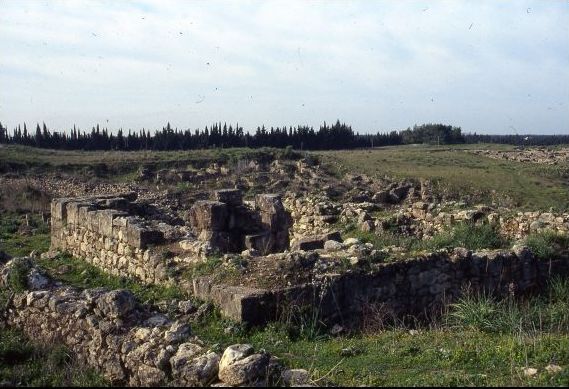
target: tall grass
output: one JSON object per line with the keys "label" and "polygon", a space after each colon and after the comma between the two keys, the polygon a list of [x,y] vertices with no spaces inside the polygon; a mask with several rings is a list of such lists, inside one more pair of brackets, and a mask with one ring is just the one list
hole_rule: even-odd
{"label": "tall grass", "polygon": [[569,279],[555,278],[550,281],[547,292],[543,295],[530,297],[523,300],[518,300],[513,297],[498,299],[483,293],[474,293],[470,291],[466,291],[461,299],[451,306],[445,320],[450,326],[496,333],[529,333],[544,332],[569,334]]}
{"label": "tall grass", "polygon": [[68,349],[60,345],[48,344],[39,345],[32,342],[18,330],[0,328],[0,386],[108,386],[109,384],[98,374],[94,370],[81,365],[69,351]]}
{"label": "tall grass", "polygon": [[526,238],[525,243],[538,258],[543,259],[550,259],[562,250],[569,251],[569,236],[557,233],[553,231],[544,231],[539,233],[532,233]]}
{"label": "tall grass", "polygon": [[447,247],[464,247],[470,250],[489,249],[496,249],[505,247],[507,243],[506,239],[501,236],[497,229],[487,224],[477,225],[470,223],[461,223],[450,229],[437,234],[430,240],[425,240],[423,246],[428,249],[439,249]]}
{"label": "tall grass", "polygon": [[357,230],[355,226],[351,225],[346,226],[347,236],[357,238],[364,242],[369,242],[373,244],[375,248],[380,249],[387,246],[395,246],[400,247],[410,252],[428,250],[433,251],[445,248],[464,247],[470,250],[491,249],[496,249],[508,247],[509,242],[501,235],[497,229],[487,224],[477,225],[470,223],[461,223],[435,234],[431,239],[419,239],[413,236],[408,236],[391,231],[382,231],[377,233],[369,232],[362,232]]}

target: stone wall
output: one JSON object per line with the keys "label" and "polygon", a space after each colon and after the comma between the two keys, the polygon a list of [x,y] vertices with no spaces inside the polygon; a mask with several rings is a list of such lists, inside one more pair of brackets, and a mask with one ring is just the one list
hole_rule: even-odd
{"label": "stone wall", "polygon": [[472,252],[457,248],[453,254],[433,254],[412,260],[385,264],[374,272],[353,272],[338,276],[331,276],[328,282],[317,287],[316,293],[309,289],[301,292],[303,298],[315,299],[313,296],[321,296],[322,316],[337,320],[344,320],[364,315],[370,306],[380,307],[385,311],[399,318],[409,315],[416,316],[428,316],[448,304],[453,302],[468,289],[474,293],[484,293],[501,297],[508,295],[518,296],[540,291],[545,287],[552,276],[569,276],[569,264],[567,259],[553,261],[537,260],[527,248],[519,248],[515,252],[501,251],[488,251]]}
{"label": "stone wall", "polygon": [[569,213],[542,212],[538,211],[530,212],[518,212],[514,214],[505,210],[499,211],[487,206],[480,206],[470,209],[445,211],[439,206],[423,202],[415,202],[400,215],[411,224],[416,224],[412,227],[426,237],[460,222],[486,223],[496,227],[501,234],[510,239],[520,240],[532,233],[550,231],[562,234],[569,234]]}
{"label": "stone wall", "polygon": [[280,289],[266,290],[237,287],[229,288],[213,284],[208,276],[194,281],[194,290],[197,296],[214,302],[228,315],[234,319],[252,324],[262,324],[268,321],[276,320],[301,306],[317,307],[320,311],[319,318],[330,323],[343,321],[347,324],[357,321],[371,307],[380,307],[392,317],[419,316],[429,315],[443,306],[456,300],[468,288],[474,293],[483,292],[498,296],[512,294],[516,296],[539,291],[545,287],[552,276],[569,276],[569,264],[568,259],[550,260],[539,260],[526,248],[519,248],[514,251],[489,251],[471,252],[464,249],[456,249],[451,253],[436,253],[404,261],[381,264],[374,270],[356,269],[342,273],[314,274],[312,282]]}
{"label": "stone wall", "polygon": [[164,242],[164,236],[162,232],[148,225],[147,221],[138,216],[131,215],[135,196],[134,195],[100,196],[93,198],[56,199],[51,202],[51,251],[66,251],[114,275],[136,277],[147,283],[159,283],[168,281],[167,271],[168,264],[161,251],[154,246]]}
{"label": "stone wall", "polygon": [[[76,355],[79,361],[94,368],[114,385],[145,386],[208,386],[214,383],[218,386],[265,385],[272,379],[277,380],[282,369],[265,352],[255,353],[250,345],[235,345],[228,347],[221,356],[192,334],[188,323],[193,320],[191,315],[180,316],[174,320],[138,302],[130,292],[125,290],[106,290],[102,288],[81,290],[54,285],[47,277],[40,275],[30,260],[19,258],[20,266],[27,266],[28,291],[12,294],[4,312],[0,311],[0,320],[13,327],[21,329],[30,338],[43,343],[63,343]],[[0,267],[0,287],[5,288],[13,267],[13,262]]]}
{"label": "stone wall", "polygon": [[289,229],[292,223],[290,215],[283,206],[280,196],[271,194],[258,194],[252,204],[243,202],[241,191],[234,189],[214,191],[212,200],[203,200],[195,202],[189,211],[188,226],[172,226],[153,218],[157,210],[152,210],[151,216],[143,217],[145,209],[134,202],[136,196],[132,194],[56,199],[51,202],[51,252],[65,251],[115,276],[134,277],[145,283],[167,284],[177,282],[171,275],[191,264],[205,260],[209,255],[229,252],[240,253],[246,249],[261,254],[284,251],[289,248]]}
{"label": "stone wall", "polygon": [[223,253],[232,252],[239,253],[245,249],[257,251],[261,254],[283,251],[289,248],[289,229],[292,224],[292,220],[289,213],[284,208],[280,196],[273,194],[260,194],[255,197],[254,204],[244,204],[240,190],[234,189],[226,189],[214,191],[214,200],[206,200],[198,201],[190,208],[189,219],[190,226],[199,240]]}

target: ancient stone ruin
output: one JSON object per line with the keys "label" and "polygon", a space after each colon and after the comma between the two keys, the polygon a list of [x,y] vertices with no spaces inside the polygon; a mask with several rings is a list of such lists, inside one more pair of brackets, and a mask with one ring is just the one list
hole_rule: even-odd
{"label": "ancient stone ruin", "polygon": [[98,288],[81,290],[56,284],[27,258],[17,258],[0,267],[0,287],[6,287],[15,268],[23,269],[28,290],[10,295],[3,318],[9,325],[20,329],[30,337],[45,342],[60,342],[70,348],[81,362],[94,368],[114,385],[145,386],[245,386],[266,386],[273,382],[286,381],[287,376],[294,372],[284,370],[278,361],[265,352],[257,352],[248,344],[238,344],[230,346],[222,353],[192,334],[191,324],[204,312],[203,307],[193,306],[190,301],[181,301],[172,318],[138,301],[128,290],[109,290]]}
{"label": "ancient stone ruin", "polygon": [[200,261],[215,253],[240,253],[244,250],[262,255],[286,250],[289,246],[289,230],[293,220],[282,204],[280,196],[272,194],[258,194],[253,202],[243,202],[241,191],[234,189],[214,191],[213,200],[199,200],[190,208],[187,226],[173,226],[153,218],[154,213],[148,213],[146,207],[136,203],[136,194],[113,195],[53,200],[51,210],[51,251],[67,251],[76,257],[81,258],[114,275],[135,277],[147,283],[171,283],[172,268],[178,264],[188,264]]}
{"label": "ancient stone ruin", "polygon": [[100,196],[93,198],[56,199],[52,202],[51,213],[51,250],[59,250],[68,252],[114,275],[136,277],[147,283],[167,282],[167,262],[156,247],[166,243],[164,233],[147,220],[135,214],[139,211],[133,202],[136,198],[136,194]]}
{"label": "ancient stone ruin", "polygon": [[213,201],[204,200],[196,202],[190,210],[189,220],[192,230],[200,241],[209,243],[213,247],[224,253],[229,252],[240,252],[246,249],[256,251],[262,254],[284,251],[289,248],[289,229],[293,223],[289,213],[284,208],[280,196],[272,194],[261,194],[256,196],[253,204],[244,204],[240,190],[235,189],[215,190]]}

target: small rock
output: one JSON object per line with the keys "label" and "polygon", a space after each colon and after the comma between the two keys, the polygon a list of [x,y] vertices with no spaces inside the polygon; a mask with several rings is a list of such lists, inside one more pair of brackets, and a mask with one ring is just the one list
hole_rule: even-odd
{"label": "small rock", "polygon": [[336,251],[342,249],[343,247],[342,243],[339,242],[334,240],[327,240],[324,244],[324,249],[328,251]]}
{"label": "small rock", "polygon": [[555,374],[559,373],[564,369],[560,366],[555,364],[550,364],[545,367],[545,369],[546,371],[551,374]]}
{"label": "small rock", "polygon": [[538,372],[539,371],[535,368],[527,367],[522,369],[524,376],[528,377],[532,377],[536,375]]}
{"label": "small rock", "polygon": [[165,331],[164,337],[167,343],[178,343],[182,341],[190,335],[191,331],[189,325],[178,322],[172,324],[170,330]]}
{"label": "small rock", "polygon": [[283,383],[287,386],[295,386],[304,385],[308,383],[310,378],[310,375],[308,371],[303,369],[286,369],[282,374],[282,379]]}
{"label": "small rock", "polygon": [[343,241],[344,245],[349,246],[351,246],[359,244],[361,242],[356,238],[349,238]]}
{"label": "small rock", "polygon": [[344,357],[351,357],[360,354],[360,351],[350,346],[351,347],[344,348],[341,350],[340,355]]}
{"label": "small rock", "polygon": [[134,295],[128,290],[113,290],[102,295],[97,301],[97,306],[103,313],[111,318],[123,318],[134,310],[136,303]]}
{"label": "small rock", "polygon": [[50,283],[48,278],[42,274],[34,267],[32,267],[27,276],[27,281],[29,289],[34,290],[38,290],[46,288]]}
{"label": "small rock", "polygon": [[178,309],[180,313],[185,314],[189,314],[194,312],[198,310],[197,309],[191,300],[185,300],[183,301],[179,301],[178,304]]}
{"label": "small rock", "polygon": [[345,332],[345,328],[338,324],[335,324],[332,328],[329,333],[333,336],[337,336],[344,332]]}
{"label": "small rock", "polygon": [[228,347],[223,354],[219,366],[219,379],[225,383],[235,386],[246,384],[257,384],[265,378],[270,359],[269,355],[264,353],[258,354],[253,354],[254,350],[252,346],[245,344],[236,344]]}

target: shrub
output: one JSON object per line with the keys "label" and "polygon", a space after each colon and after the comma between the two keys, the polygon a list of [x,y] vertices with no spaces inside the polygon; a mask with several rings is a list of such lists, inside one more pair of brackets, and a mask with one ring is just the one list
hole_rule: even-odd
{"label": "shrub", "polygon": [[19,293],[25,291],[27,288],[27,275],[30,268],[30,265],[27,259],[21,258],[17,258],[12,261],[10,272],[8,276],[8,288],[14,292]]}
{"label": "shrub", "polygon": [[443,232],[434,236],[433,239],[426,243],[427,249],[438,249],[448,247],[464,247],[470,250],[489,249],[495,249],[504,247],[507,242],[500,234],[497,229],[487,224],[477,225],[469,223],[465,223],[456,225],[452,230]]}
{"label": "shrub", "polygon": [[526,245],[531,249],[535,256],[541,259],[548,259],[552,257],[561,249],[569,249],[569,237],[552,231],[545,231],[538,233],[533,233],[528,236],[525,241]]}
{"label": "shrub", "polygon": [[476,293],[466,290],[457,303],[451,305],[447,318],[452,326],[489,332],[512,333],[554,332],[559,333],[569,333],[569,279],[554,278],[550,281],[547,293],[522,300],[510,296],[501,300],[482,293]]}
{"label": "shrub", "polygon": [[467,292],[457,303],[451,305],[451,311],[450,315],[451,323],[458,326],[478,329],[484,331],[492,331],[496,330],[494,321],[498,307],[495,301],[489,296],[482,294],[472,294],[471,292]]}

